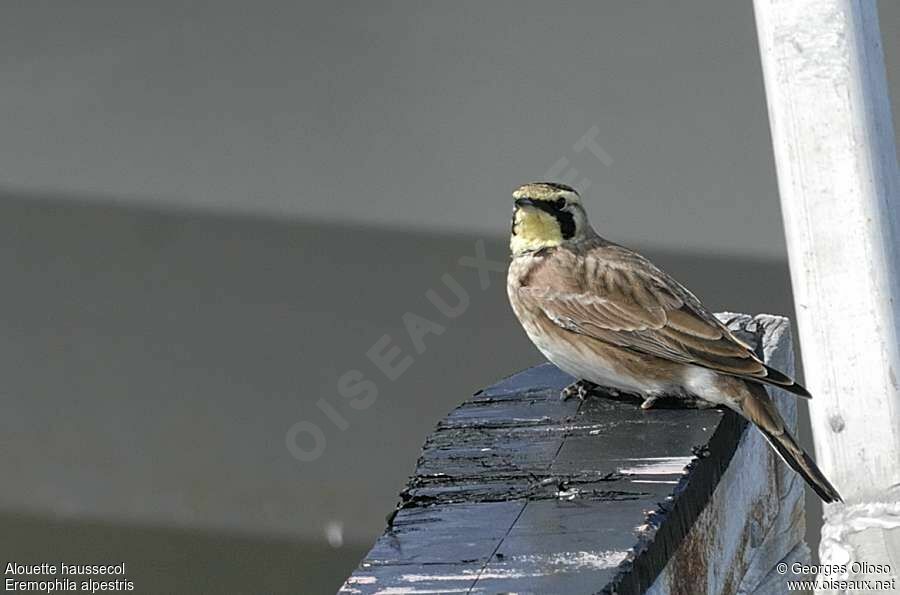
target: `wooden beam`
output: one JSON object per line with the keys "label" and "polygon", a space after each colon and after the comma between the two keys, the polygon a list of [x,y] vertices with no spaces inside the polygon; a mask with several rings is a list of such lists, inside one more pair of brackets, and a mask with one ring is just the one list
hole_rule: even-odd
{"label": "wooden beam", "polygon": [[806,380],[814,397],[810,408],[817,458],[821,467],[842,494],[848,506],[827,506],[821,553],[823,562],[847,563],[853,560],[900,565],[900,348],[900,183],[875,0],[755,0],[756,18]]}
{"label": "wooden beam", "polygon": [[[678,593],[771,592],[773,584],[783,592],[786,576],[774,570],[778,563],[806,562],[809,552],[803,540],[803,482],[776,457],[758,432],[729,410],[640,409],[640,399],[610,396],[561,402],[557,393],[572,379],[547,364],[516,375],[481,392],[451,413],[427,440],[416,469],[385,532],[343,587],[341,593],[370,594],[429,593]],[[789,373],[793,370],[789,324],[784,318],[727,314],[719,316],[769,363]],[[796,399],[779,393],[776,400],[789,425],[796,421]]]}

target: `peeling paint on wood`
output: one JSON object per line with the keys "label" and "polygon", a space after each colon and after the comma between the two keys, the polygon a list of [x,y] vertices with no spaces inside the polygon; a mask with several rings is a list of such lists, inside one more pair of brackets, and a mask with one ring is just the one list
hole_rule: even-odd
{"label": "peeling paint on wood", "polygon": [[[741,593],[761,595],[787,592],[787,580],[801,578],[774,570],[779,562],[809,562],[809,550],[804,541],[804,482],[774,454],[758,431],[750,429],[745,432],[730,464],[681,545],[647,593],[655,595],[668,594],[728,594]],[[794,369],[789,322],[783,318],[760,315],[751,320],[747,316],[736,315],[729,322],[754,330],[762,344],[762,355],[767,363],[791,375]],[[789,427],[796,429],[796,398],[780,390],[770,390]]]}

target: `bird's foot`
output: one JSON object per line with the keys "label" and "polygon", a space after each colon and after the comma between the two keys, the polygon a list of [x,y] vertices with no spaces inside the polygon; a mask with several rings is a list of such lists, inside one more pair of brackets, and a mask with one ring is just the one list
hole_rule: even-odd
{"label": "bird's foot", "polygon": [[597,388],[598,385],[589,381],[583,380],[579,380],[565,387],[560,393],[560,399],[564,401],[577,396],[580,400],[584,400],[589,397],[593,390]]}
{"label": "bird's foot", "polygon": [[653,407],[654,403],[657,401],[658,397],[654,396],[648,396],[644,398],[644,399],[640,407],[643,410],[647,410]]}

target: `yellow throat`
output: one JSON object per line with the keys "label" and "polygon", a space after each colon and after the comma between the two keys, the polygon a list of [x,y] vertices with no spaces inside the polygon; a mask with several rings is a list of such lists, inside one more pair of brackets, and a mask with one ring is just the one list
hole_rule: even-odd
{"label": "yellow throat", "polygon": [[510,241],[510,249],[513,254],[536,250],[543,248],[556,247],[563,243],[563,236],[559,223],[555,217],[543,211],[533,208],[520,208],[515,211],[512,233]]}

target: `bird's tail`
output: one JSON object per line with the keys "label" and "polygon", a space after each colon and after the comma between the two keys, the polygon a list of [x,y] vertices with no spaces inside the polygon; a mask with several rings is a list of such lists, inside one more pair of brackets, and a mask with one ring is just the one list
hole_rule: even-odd
{"label": "bird's tail", "polygon": [[785,462],[802,477],[824,502],[829,503],[837,501],[842,502],[840,495],[824,475],[813,460],[798,444],[789,432],[783,419],[762,385],[748,382],[747,385],[751,395],[741,403],[742,412],[764,435],[770,444]]}

